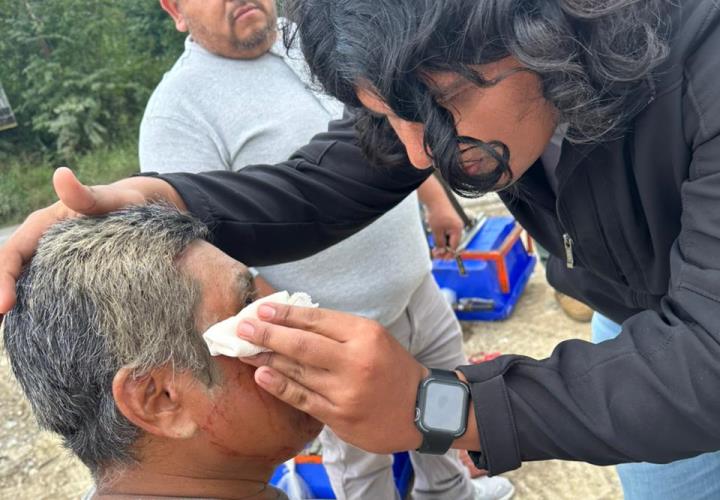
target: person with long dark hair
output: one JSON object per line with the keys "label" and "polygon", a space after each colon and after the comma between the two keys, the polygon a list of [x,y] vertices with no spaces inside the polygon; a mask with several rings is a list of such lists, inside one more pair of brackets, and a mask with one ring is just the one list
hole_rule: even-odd
{"label": "person with long dark hair", "polygon": [[[598,313],[592,325],[597,345],[575,340],[561,343],[549,358],[542,360],[510,355],[479,365],[441,373],[418,364],[374,322],[326,310],[305,311],[280,305],[260,309],[261,320],[242,324],[237,335],[275,351],[246,361],[259,367],[254,378],[263,389],[324,421],[339,437],[368,451],[385,452],[409,448],[437,454],[451,446],[473,450],[477,465],[497,474],[533,460],[564,459],[603,464],[650,462],[668,466],[628,465],[621,473],[627,498],[714,498],[720,496],[720,397],[716,396],[720,373],[720,103],[720,10],[714,1],[689,0],[679,4],[658,0],[289,0],[288,15],[296,23],[304,55],[320,86],[348,106],[348,115],[283,163],[233,174],[171,175],[122,181],[110,187],[86,188],[64,169],[54,179],[62,203],[34,214],[0,252],[0,311],[12,306],[14,280],[43,229],[54,219],[78,212],[92,213],[151,198],[165,198],[210,222],[218,247],[253,265],[304,256],[348,236],[399,201],[436,169],[460,194],[473,195],[497,189],[511,212],[551,254],[547,276],[553,287],[592,306]],[[386,167],[372,168],[362,152]],[[271,245],[281,238],[288,246]]]}

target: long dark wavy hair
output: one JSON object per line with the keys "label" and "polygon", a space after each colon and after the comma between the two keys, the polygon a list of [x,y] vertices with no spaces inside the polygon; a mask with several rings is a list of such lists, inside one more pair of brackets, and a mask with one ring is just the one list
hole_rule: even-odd
{"label": "long dark wavy hair", "polygon": [[[575,142],[605,141],[620,135],[637,106],[645,105],[632,98],[641,84],[667,55],[668,0],[286,0],[286,17],[297,26],[285,28],[285,42],[290,47],[299,33],[301,48],[315,78],[324,90],[358,112],[357,130],[365,153],[376,163],[391,164],[406,159],[398,147],[399,142],[386,120],[364,110],[355,93],[359,84],[369,84],[400,118],[424,124],[424,144],[436,167],[456,192],[470,197],[497,188],[500,181],[510,183],[512,176],[509,167],[510,152],[505,144],[458,135],[451,112],[439,104],[436,93],[431,92],[424,77],[428,72],[447,71],[458,73],[482,88],[497,84],[470,68],[512,56],[541,78],[544,97],[558,109],[560,122],[568,124],[566,139]],[[480,149],[497,166],[492,171],[471,177],[462,167],[461,153],[470,148]]]}

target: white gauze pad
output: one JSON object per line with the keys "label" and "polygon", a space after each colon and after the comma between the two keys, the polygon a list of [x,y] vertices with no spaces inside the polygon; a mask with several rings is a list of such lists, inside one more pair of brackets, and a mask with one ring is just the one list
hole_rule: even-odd
{"label": "white gauze pad", "polygon": [[318,307],[318,304],[314,304],[308,294],[300,292],[290,294],[286,291],[281,291],[257,300],[244,308],[236,315],[212,325],[202,336],[206,343],[212,356],[224,355],[230,357],[248,357],[270,350],[251,343],[238,337],[237,332],[238,325],[242,320],[250,318],[257,319],[257,310],[260,305],[267,302],[306,307]]}

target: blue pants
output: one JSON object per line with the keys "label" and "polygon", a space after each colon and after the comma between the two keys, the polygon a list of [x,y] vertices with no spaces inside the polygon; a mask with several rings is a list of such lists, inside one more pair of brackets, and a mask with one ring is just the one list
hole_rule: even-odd
{"label": "blue pants", "polygon": [[[720,500],[720,452],[713,452],[663,465],[644,463],[636,463],[617,465],[617,471],[623,488],[625,500]],[[595,312],[592,321],[592,341],[597,343],[617,337],[621,330],[620,325]]]}

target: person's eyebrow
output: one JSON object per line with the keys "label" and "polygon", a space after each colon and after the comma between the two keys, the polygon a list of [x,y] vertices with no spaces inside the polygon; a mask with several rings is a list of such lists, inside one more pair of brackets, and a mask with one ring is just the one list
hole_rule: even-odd
{"label": "person's eyebrow", "polygon": [[240,300],[240,302],[244,307],[253,301],[257,298],[257,290],[253,276],[248,269],[238,270],[236,274],[235,283],[235,291],[236,295]]}

